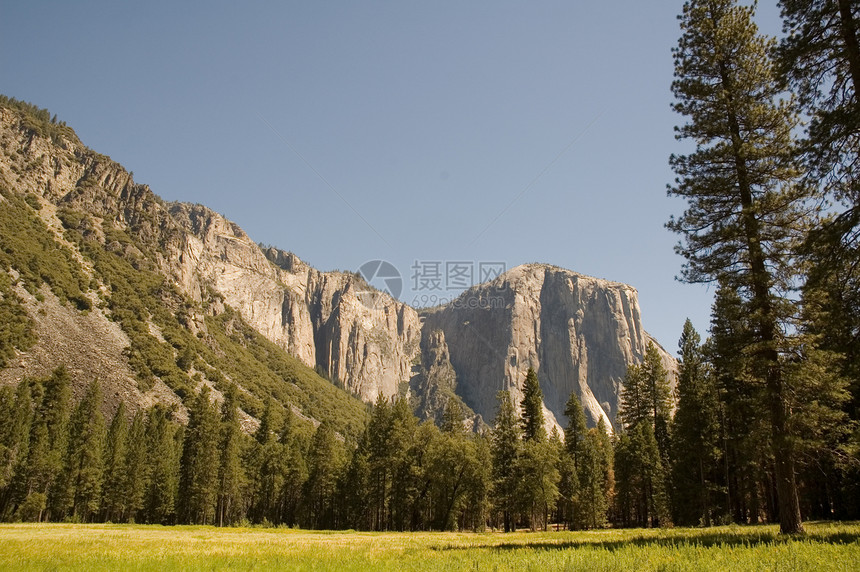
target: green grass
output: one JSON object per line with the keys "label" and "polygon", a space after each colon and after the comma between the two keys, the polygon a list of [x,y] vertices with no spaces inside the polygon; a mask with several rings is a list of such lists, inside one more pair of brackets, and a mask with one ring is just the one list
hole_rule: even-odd
{"label": "green grass", "polygon": [[447,570],[567,570],[612,571],[665,570],[726,571],[860,570],[860,524],[810,523],[805,537],[780,537],[775,526],[723,527],[708,529],[626,530],[532,533],[394,533],[320,532],[283,529],[143,526],[131,525],[24,524],[0,525],[0,568],[11,570]]}

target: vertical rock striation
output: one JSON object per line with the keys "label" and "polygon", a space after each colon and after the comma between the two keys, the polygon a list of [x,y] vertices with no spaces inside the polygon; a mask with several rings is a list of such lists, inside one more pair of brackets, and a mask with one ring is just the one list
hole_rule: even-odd
{"label": "vertical rock striation", "polygon": [[[491,282],[471,288],[452,303],[428,314],[423,327],[430,331],[443,330],[457,378],[458,390],[465,403],[486,419],[493,419],[496,406],[496,392],[507,389],[518,403],[521,398],[522,383],[529,367],[537,371],[543,393],[548,427],[565,424],[564,406],[572,391],[580,397],[590,423],[594,426],[601,418],[611,428],[617,416],[621,389],[627,365],[643,360],[648,343],[654,341],[642,328],[637,292],[630,286],[589,277],[548,265],[530,264],[514,268]],[[661,349],[666,365],[673,371],[675,361]]]}
{"label": "vertical rock striation", "polygon": [[322,272],[308,266],[293,254],[270,248],[264,251],[236,225],[203,206],[175,203],[170,206],[170,214],[188,234],[176,270],[176,279],[189,294],[199,296],[202,289],[209,288],[221,295],[225,303],[238,310],[245,320],[267,338],[366,401],[373,401],[380,394],[390,397],[398,394],[402,383],[409,383],[413,360],[419,352],[420,328],[418,314],[414,309],[381,292],[374,291],[356,274],[337,272]]}

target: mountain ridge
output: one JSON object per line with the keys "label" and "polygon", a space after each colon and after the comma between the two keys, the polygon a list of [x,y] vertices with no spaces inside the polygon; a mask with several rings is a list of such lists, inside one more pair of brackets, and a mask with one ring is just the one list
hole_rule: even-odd
{"label": "mountain ridge", "polygon": [[[653,339],[642,329],[637,290],[627,284],[591,277],[553,265],[530,263],[510,269],[492,281],[471,287],[449,304],[434,309],[416,309],[370,286],[357,273],[317,271],[293,253],[255,243],[240,226],[203,205],[163,201],[146,185],[138,185],[121,165],[82,146],[75,136],[46,136],[24,120],[30,116],[0,105],[1,181],[9,191],[38,202],[36,212],[56,239],[84,269],[91,283],[82,287],[97,312],[105,304],[111,317],[115,286],[99,267],[121,263],[156,280],[163,275],[168,293],[156,292],[168,301],[182,329],[206,342],[210,323],[230,310],[261,336],[337,386],[369,403],[380,397],[409,397],[425,418],[437,418],[447,398],[459,399],[477,423],[493,416],[496,389],[506,388],[518,397],[526,365],[537,370],[545,393],[548,426],[563,425],[563,403],[571,391],[580,395],[591,422],[614,423],[625,369],[644,355],[644,346]],[[149,335],[132,335],[129,355],[134,357],[136,338],[168,357],[194,345],[183,332],[163,337],[149,320]],[[209,378],[186,382],[184,373],[169,365],[154,373],[152,367],[138,364],[138,370],[149,371],[156,382],[173,379],[168,388],[185,393]],[[463,334],[467,329],[483,339],[499,338],[484,352]],[[496,361],[466,359],[464,347],[479,357],[504,356]],[[604,353],[613,357],[589,373],[589,362],[600,364]],[[671,370],[674,360],[661,348]],[[31,300],[28,312],[40,311]],[[260,407],[250,406],[249,418]],[[599,332],[612,331],[611,340]]]}

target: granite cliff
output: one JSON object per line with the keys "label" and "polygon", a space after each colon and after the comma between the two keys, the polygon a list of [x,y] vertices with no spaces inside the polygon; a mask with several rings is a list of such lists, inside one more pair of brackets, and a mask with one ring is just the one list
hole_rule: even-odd
{"label": "granite cliff", "polygon": [[[512,269],[488,283],[472,287],[450,304],[427,313],[424,323],[425,331],[443,331],[460,394],[466,404],[486,419],[492,419],[496,406],[496,392],[507,389],[518,403],[521,399],[522,384],[529,367],[536,370],[543,391],[547,424],[567,424],[563,414],[566,402],[571,393],[579,395],[591,426],[603,419],[607,427],[614,427],[626,365],[642,361],[649,342],[657,343],[643,330],[637,290],[625,284],[597,279],[546,264],[527,264]],[[668,370],[675,371],[675,361],[658,345]]]}
{"label": "granite cliff", "polygon": [[[580,396],[592,424],[602,419],[612,426],[617,412],[621,385],[627,365],[641,360],[651,337],[643,330],[636,290],[628,285],[595,279],[552,266],[535,264],[516,267],[489,283],[475,286],[446,307],[419,311],[370,287],[358,274],[318,271],[288,252],[259,246],[235,223],[201,205],[164,202],[117,163],[84,147],[70,129],[35,125],[15,110],[0,107],[0,180],[5,192],[27,198],[34,216],[44,224],[58,248],[67,250],[91,282],[85,295],[92,301],[92,313],[77,316],[62,304],[43,304],[19,289],[28,314],[35,317],[42,340],[35,349],[20,351],[19,367],[0,371],[0,382],[42,372],[56,361],[55,352],[74,331],[76,347],[103,348],[72,369],[82,379],[95,366],[125,394],[135,394],[140,401],[168,399],[177,382],[165,386],[163,368],[154,369],[155,389],[134,388],[127,333],[116,326],[116,317],[108,310],[115,285],[94,270],[96,259],[84,252],[96,244],[142,272],[155,273],[167,280],[159,294],[186,331],[205,342],[213,338],[211,317],[234,311],[253,330],[333,383],[368,403],[382,396],[409,395],[422,417],[438,419],[447,400],[455,396],[474,412],[476,424],[494,417],[497,390],[509,389],[517,400],[527,368],[537,370],[544,394],[548,425],[564,424],[563,406],[572,391]],[[206,376],[208,364],[186,370],[190,383],[218,385]],[[150,319],[150,333],[157,343],[171,345]],[[49,328],[52,318],[73,322],[81,327]],[[168,353],[176,356],[190,345],[173,341]],[[91,352],[73,352],[65,358],[71,360]],[[15,282],[16,268],[3,269]],[[674,360],[664,352],[667,365],[673,370]],[[87,342],[87,331],[99,336]]]}

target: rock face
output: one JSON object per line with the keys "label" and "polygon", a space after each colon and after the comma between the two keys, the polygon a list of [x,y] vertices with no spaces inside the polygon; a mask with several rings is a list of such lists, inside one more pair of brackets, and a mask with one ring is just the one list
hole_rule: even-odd
{"label": "rock face", "polygon": [[[482,419],[494,419],[497,391],[507,388],[518,402],[527,368],[537,370],[544,396],[548,426],[564,424],[563,407],[571,391],[580,396],[592,425],[602,418],[611,427],[617,415],[621,385],[628,364],[640,361],[651,338],[642,328],[636,290],[630,286],[591,278],[552,266],[532,264],[515,268],[493,281],[470,289],[451,304],[420,317],[416,310],[370,287],[357,274],[317,271],[289,252],[259,246],[236,224],[203,206],[164,202],[145,185],[136,184],[124,167],[84,147],[73,135],[57,142],[25,128],[15,114],[0,107],[0,180],[21,194],[33,194],[43,207],[39,212],[60,243],[66,244],[56,210],[64,208],[85,213],[95,221],[86,231],[98,235],[105,248],[133,248],[127,258],[138,258],[167,277],[184,295],[196,302],[219,300],[237,310],[244,320],[268,339],[364,401],[408,393],[425,417],[438,418],[449,397],[457,396]],[[105,240],[102,224],[134,235],[145,251]],[[122,339],[111,345],[112,354],[121,354]],[[674,360],[664,352],[667,367],[674,370]],[[131,372],[121,374],[128,386]],[[194,319],[186,327],[196,329]]]}
{"label": "rock face", "polygon": [[[494,418],[497,391],[508,390],[517,403],[522,399],[522,385],[528,368],[536,369],[543,393],[548,427],[567,424],[562,411],[571,392],[579,395],[591,426],[603,419],[608,427],[614,427],[626,365],[643,360],[648,343],[654,341],[642,328],[637,292],[630,286],[589,277],[548,265],[531,264],[514,268],[491,282],[471,288],[452,303],[427,315],[424,330],[444,332],[461,396],[467,405],[486,419]],[[675,370],[674,360],[661,349],[667,368]]]}
{"label": "rock face", "polygon": [[413,360],[419,352],[420,326],[417,311],[381,292],[374,291],[357,275],[335,272],[321,272],[308,266],[293,254],[274,249],[261,250],[238,226],[203,206],[175,203],[170,206],[170,214],[187,233],[183,249],[177,258],[176,278],[186,292],[199,298],[203,289],[210,288],[222,296],[225,303],[238,310],[245,320],[267,338],[366,401],[373,401],[380,394],[390,397],[398,393],[401,383],[410,381]]}

